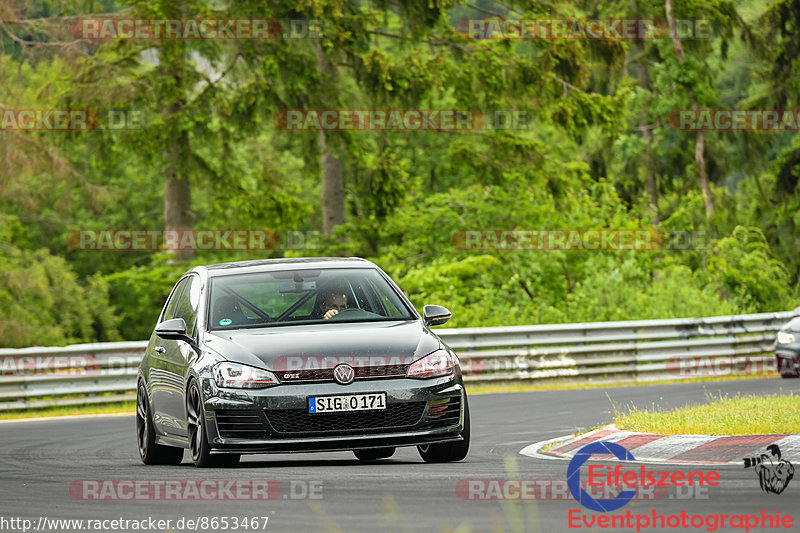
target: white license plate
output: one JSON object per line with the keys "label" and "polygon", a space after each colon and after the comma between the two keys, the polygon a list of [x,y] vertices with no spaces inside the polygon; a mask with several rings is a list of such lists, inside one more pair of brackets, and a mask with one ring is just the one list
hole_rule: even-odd
{"label": "white license plate", "polygon": [[308,397],[308,413],[315,414],[356,411],[381,410],[386,410],[386,393],[375,393],[373,394],[363,394],[343,395],[312,397]]}

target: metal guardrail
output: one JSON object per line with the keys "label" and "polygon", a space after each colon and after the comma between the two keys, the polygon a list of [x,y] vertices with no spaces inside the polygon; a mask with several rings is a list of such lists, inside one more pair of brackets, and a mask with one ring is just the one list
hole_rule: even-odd
{"label": "metal guardrail", "polygon": [[800,313],[800,308],[787,312],[701,318],[588,323],[439,330],[438,334],[458,353],[465,368],[465,380],[469,382],[493,383],[536,380],[543,383],[550,382],[593,384],[624,382],[647,382],[695,377],[769,373],[776,371],[774,352],[775,335],[780,328]]}
{"label": "metal guardrail", "polygon": [[[792,312],[702,318],[455,329],[440,329],[436,332],[460,357],[466,381],[470,383],[495,383],[527,381],[594,384],[621,382],[645,382],[692,377],[775,372],[774,341],[776,332],[787,322],[800,314],[799,308]],[[37,347],[21,349],[0,349],[0,411],[42,407],[108,403],[134,399],[136,369],[147,342],[132,342],[84,344],[61,347]]]}
{"label": "metal guardrail", "polygon": [[20,349],[0,349],[0,411],[44,407],[110,403],[135,399],[135,378],[139,362],[147,345],[146,341],[128,342],[81,344],[64,347],[35,347]]}

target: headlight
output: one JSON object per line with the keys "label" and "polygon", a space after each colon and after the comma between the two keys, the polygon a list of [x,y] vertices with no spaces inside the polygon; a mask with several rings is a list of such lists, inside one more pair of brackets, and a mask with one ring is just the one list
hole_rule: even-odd
{"label": "headlight", "polygon": [[782,331],[777,333],[777,342],[780,344],[790,344],[794,342],[794,334]]}
{"label": "headlight", "polygon": [[412,363],[408,369],[407,376],[413,378],[431,378],[449,375],[453,373],[456,363],[456,358],[444,350],[439,350]]}
{"label": "headlight", "polygon": [[268,371],[253,367],[236,363],[222,362],[217,365],[214,369],[214,376],[217,386],[221,388],[240,388],[253,389],[271,387],[279,384],[275,375]]}

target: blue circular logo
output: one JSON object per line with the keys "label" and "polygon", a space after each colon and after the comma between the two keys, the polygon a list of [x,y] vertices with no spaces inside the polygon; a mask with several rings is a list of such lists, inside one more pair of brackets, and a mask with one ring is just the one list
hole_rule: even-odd
{"label": "blue circular logo", "polygon": [[607,512],[619,509],[627,504],[636,494],[636,490],[624,490],[618,493],[615,498],[607,499],[595,499],[586,492],[581,486],[580,467],[594,455],[604,455],[611,454],[621,461],[635,461],[634,456],[622,446],[613,442],[601,441],[588,444],[580,449],[571,460],[568,466],[567,475],[568,487],[573,498],[584,507],[599,512]]}

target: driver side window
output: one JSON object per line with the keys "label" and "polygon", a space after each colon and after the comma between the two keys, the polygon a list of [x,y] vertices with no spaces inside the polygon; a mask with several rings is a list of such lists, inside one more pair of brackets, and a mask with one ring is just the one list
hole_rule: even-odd
{"label": "driver side window", "polygon": [[188,335],[194,337],[195,335],[197,314],[200,297],[200,282],[198,277],[193,275],[187,278],[185,287],[178,302],[174,318],[181,318],[185,321]]}
{"label": "driver side window", "polygon": [[160,320],[162,322],[174,318],[174,313],[181,296],[181,294],[189,279],[185,278],[180,280],[171,294],[170,299],[165,308],[163,315]]}

